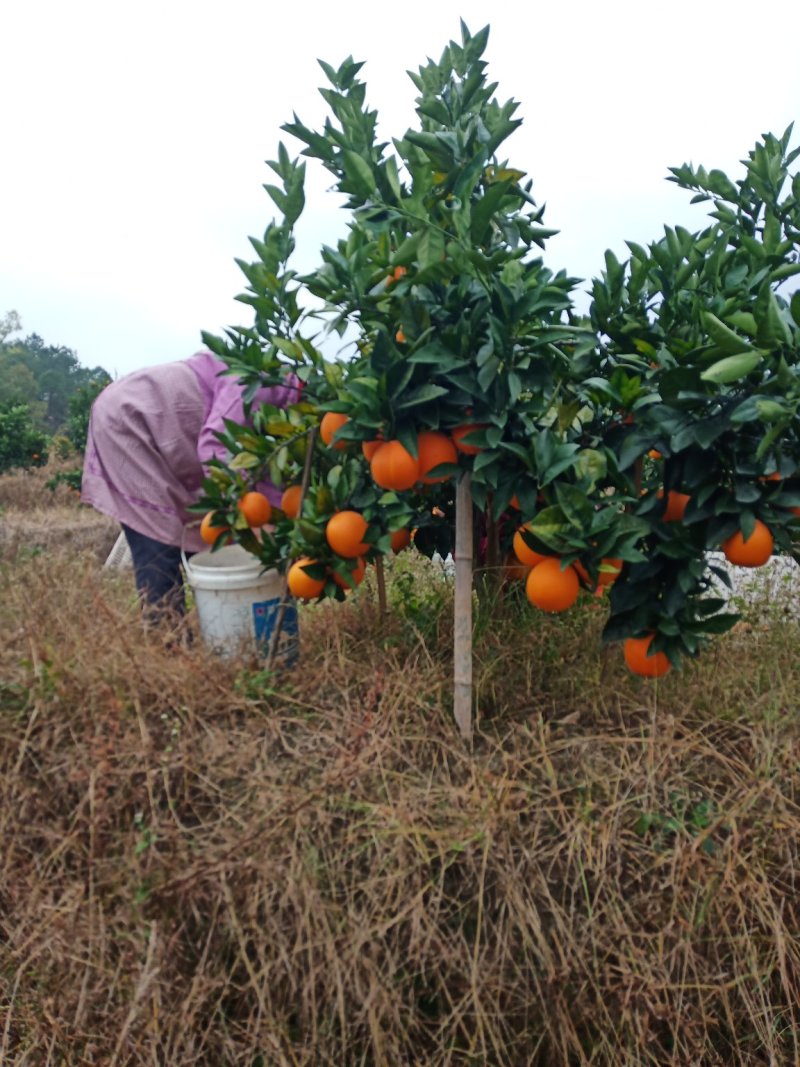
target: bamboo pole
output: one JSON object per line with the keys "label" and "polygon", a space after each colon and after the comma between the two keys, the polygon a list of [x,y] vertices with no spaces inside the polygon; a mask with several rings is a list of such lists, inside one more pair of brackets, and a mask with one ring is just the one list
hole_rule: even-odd
{"label": "bamboo pole", "polygon": [[462,737],[469,742],[472,738],[472,603],[473,581],[473,510],[470,473],[464,470],[458,481],[456,495],[455,579],[454,600],[454,716]]}
{"label": "bamboo pole", "polygon": [[[280,636],[287,607],[291,596],[288,589],[288,566],[283,576],[282,591],[270,640],[266,666],[268,670],[272,669],[275,661]],[[309,432],[301,485],[301,490],[298,505],[298,515],[302,515],[302,509],[310,481],[312,463],[318,429],[315,425]]]}

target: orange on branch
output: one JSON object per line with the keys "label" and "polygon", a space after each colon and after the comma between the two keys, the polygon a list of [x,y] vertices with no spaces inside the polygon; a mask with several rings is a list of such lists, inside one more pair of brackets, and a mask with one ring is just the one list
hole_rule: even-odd
{"label": "orange on branch", "polygon": [[560,559],[554,558],[547,558],[533,567],[526,581],[526,595],[531,603],[542,610],[553,613],[565,611],[574,604],[579,595],[580,585],[577,572],[570,564],[562,570]]}
{"label": "orange on branch", "polygon": [[299,599],[314,599],[322,593],[325,585],[324,579],[313,579],[304,568],[309,565],[315,565],[318,561],[308,557],[301,557],[289,567],[287,579],[288,588],[292,595]]}
{"label": "orange on branch", "polygon": [[251,491],[244,494],[238,503],[238,508],[251,529],[266,525],[270,520],[272,511],[271,503],[263,493],[256,491]]}
{"label": "orange on branch", "polygon": [[370,546],[362,541],[369,525],[360,513],[351,510],[339,511],[331,517],[326,526],[325,533],[328,544],[335,553],[345,558],[355,558],[369,551]]}
{"label": "orange on branch", "polygon": [[342,450],[346,448],[346,442],[338,440],[334,441],[334,436],[338,430],[346,424],[349,420],[348,416],[341,413],[327,412],[322,418],[320,425],[320,436],[325,444],[338,450]]}
{"label": "orange on branch", "polygon": [[201,522],[199,531],[202,540],[209,545],[213,545],[221,535],[230,528],[225,524],[219,524],[213,521],[216,513],[210,510],[203,518]]}
{"label": "orange on branch", "polygon": [[746,541],[741,531],[738,531],[725,541],[722,546],[725,555],[729,562],[737,566],[752,567],[758,567],[764,565],[772,555],[774,544],[773,536],[767,525],[757,518],[754,530]]}
{"label": "orange on branch", "polygon": [[[689,495],[670,489],[667,499],[666,507],[662,517],[664,521],[681,521],[684,517],[686,509],[690,499]],[[663,490],[658,490],[657,497],[662,500],[664,496]]]}
{"label": "orange on branch", "polygon": [[281,508],[289,519],[293,519],[297,518],[299,513],[300,499],[302,491],[302,486],[298,485],[294,485],[286,488],[281,498]]}
{"label": "orange on branch", "polygon": [[660,677],[667,673],[671,667],[669,660],[665,653],[661,651],[650,654],[650,646],[656,634],[652,633],[644,637],[626,639],[623,646],[624,658],[627,666],[633,673],[643,677],[654,678]]}
{"label": "orange on branch", "polygon": [[385,489],[399,491],[410,489],[419,478],[419,466],[418,462],[397,439],[382,443],[373,456],[370,466],[372,476],[377,485]]}
{"label": "orange on branch", "polygon": [[399,529],[391,533],[390,540],[392,551],[397,554],[405,549],[411,542],[411,531],[407,529]]}
{"label": "orange on branch", "polygon": [[439,483],[448,480],[452,475],[431,476],[427,473],[442,463],[455,464],[458,460],[457,448],[451,438],[445,434],[437,431],[423,431],[418,436],[417,442],[418,450],[419,477],[421,482],[426,485]]}
{"label": "orange on branch", "polygon": [[473,444],[464,442],[463,438],[474,432],[485,428],[485,424],[464,424],[452,430],[451,435],[457,449],[466,455],[475,455],[481,452],[482,448]]}
{"label": "orange on branch", "polygon": [[552,557],[541,553],[529,547],[523,537],[522,531],[528,529],[528,526],[523,526],[515,532],[512,543],[513,551],[519,561],[523,564],[529,567],[533,567],[544,560]]}
{"label": "orange on branch", "polygon": [[616,558],[603,558],[601,561],[601,567],[613,568],[613,570],[600,570],[598,576],[598,587],[608,587],[615,582],[621,572],[623,565],[623,560]]}
{"label": "orange on branch", "polygon": [[370,463],[375,453],[381,445],[385,443],[384,438],[378,438],[374,440],[362,442],[362,453],[367,461]]}
{"label": "orange on branch", "polygon": [[349,574],[350,582],[339,574],[335,572],[330,572],[334,583],[347,592],[352,590],[356,586],[360,585],[365,575],[367,563],[363,558],[359,557],[356,560],[356,566]]}

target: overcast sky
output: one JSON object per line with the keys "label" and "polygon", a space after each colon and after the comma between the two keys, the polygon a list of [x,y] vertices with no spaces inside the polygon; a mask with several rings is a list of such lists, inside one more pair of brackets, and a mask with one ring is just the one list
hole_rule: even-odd
{"label": "overcast sky", "polygon": [[[247,235],[261,236],[274,211],[261,183],[274,180],[264,161],[275,156],[281,138],[294,155],[301,147],[279,130],[295,110],[307,125],[320,126],[326,111],[317,89],[325,83],[317,58],[337,65],[348,55],[363,61],[368,103],[379,111],[381,139],[402,135],[414,122],[414,88],[407,75],[459,35],[459,17],[474,31],[492,25],[486,56],[499,99],[516,98],[523,122],[502,153],[533,179],[533,195],[547,206],[544,223],[561,231],[544,253],[549,267],[588,279],[600,272],[606,247],[625,256],[625,238],[645,243],[660,236],[664,222],[699,230],[705,223],[704,209],[666,179],[667,167],[689,161],[741,176],[740,161],[763,131],[779,134],[800,116],[800,0],[535,0],[501,5],[451,0],[407,0],[403,3],[276,3],[254,0],[5,0],[0,11],[0,80],[2,164],[0,168],[0,313],[19,311],[24,331],[76,350],[80,363],[121,375],[140,367],[183,358],[200,348],[200,331],[251,323],[247,308],[232,299],[246,284],[233,258],[252,258]],[[298,228],[297,268],[316,265],[319,247],[345,234],[346,215],[327,191],[331,176],[316,170],[307,179],[308,206]]]}

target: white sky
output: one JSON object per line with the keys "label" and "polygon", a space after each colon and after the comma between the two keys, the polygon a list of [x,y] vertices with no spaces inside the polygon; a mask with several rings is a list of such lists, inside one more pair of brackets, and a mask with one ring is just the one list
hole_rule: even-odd
{"label": "white sky", "polygon": [[[320,127],[326,108],[316,89],[326,83],[316,58],[338,65],[348,55],[363,61],[368,103],[380,112],[382,140],[401,135],[414,123],[414,87],[406,75],[460,36],[459,17],[474,31],[492,25],[486,57],[500,100],[518,99],[524,124],[506,144],[503,155],[533,178],[535,199],[547,204],[544,223],[561,231],[546,247],[547,265],[587,279],[600,273],[606,247],[625,257],[625,238],[645,243],[661,235],[664,222],[700,229],[707,216],[666,178],[668,167],[686,162],[724,169],[735,180],[743,158],[763,131],[779,134],[800,116],[800,0],[531,0],[499,6],[467,0],[405,0],[401,3],[223,0],[5,0],[0,13],[0,89],[3,159],[0,168],[0,315],[15,308],[27,332],[75,349],[81,362],[120,375],[146,365],[184,358],[201,347],[199,331],[252,322],[247,308],[232,299],[246,285],[233,257],[253,258],[247,235],[261,235],[274,210],[261,184],[275,179],[263,161],[275,157],[281,138],[293,155],[302,147],[279,131],[295,110],[309,126]],[[331,177],[310,162],[305,213],[298,227],[297,269],[313,267],[321,243],[333,243],[345,232],[346,216],[327,189]]]}

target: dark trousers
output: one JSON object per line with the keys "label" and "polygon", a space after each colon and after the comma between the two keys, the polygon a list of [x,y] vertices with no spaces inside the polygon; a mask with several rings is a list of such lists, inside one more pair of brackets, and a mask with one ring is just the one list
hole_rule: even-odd
{"label": "dark trousers", "polygon": [[[142,599],[144,607],[148,608],[157,615],[167,611],[182,615],[185,611],[185,602],[181,564],[181,551],[178,546],[168,545],[140,533],[122,523],[123,530],[131,552],[134,570],[136,587]],[[189,559],[193,553],[186,552]]]}

